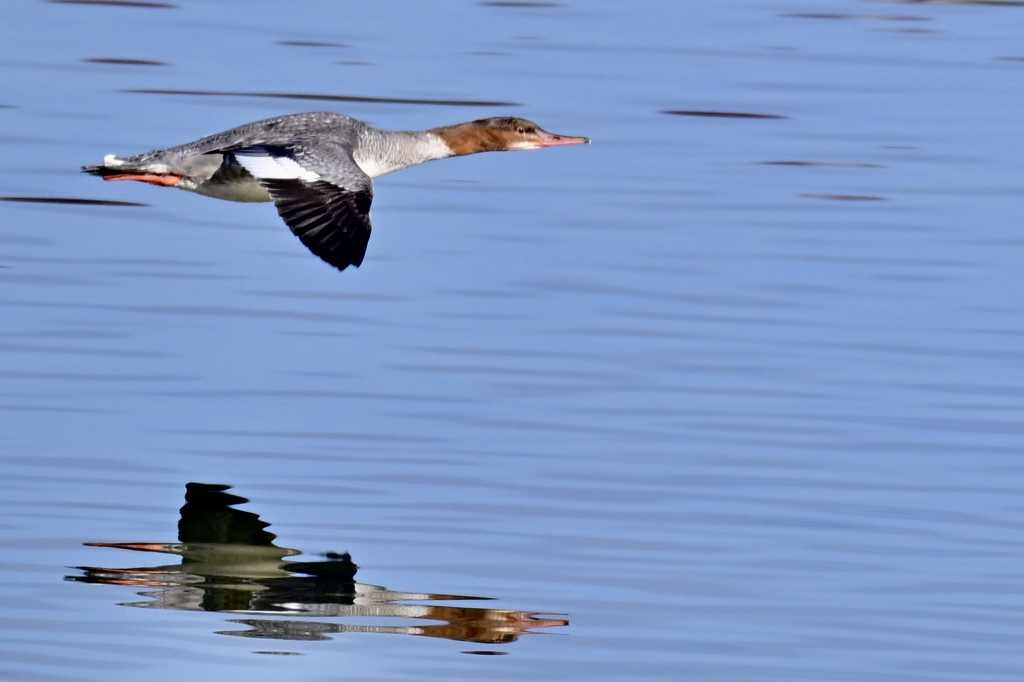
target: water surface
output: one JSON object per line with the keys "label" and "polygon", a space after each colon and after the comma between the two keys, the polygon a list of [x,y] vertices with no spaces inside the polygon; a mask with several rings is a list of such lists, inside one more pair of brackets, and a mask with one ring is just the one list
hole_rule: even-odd
{"label": "water surface", "polygon": [[[0,676],[13,680],[328,679],[373,680],[1019,680],[1022,674],[1023,386],[1020,161],[1024,12],[1018,3],[789,2],[364,4],[240,2],[16,2],[0,22],[4,155],[0,168],[0,544]],[[80,164],[179,143],[261,117],[314,109],[338,110],[384,128],[416,129],[494,115],[521,115],[559,133],[593,137],[593,146],[450,159],[377,180],[373,235],[363,267],[338,273],[309,254],[265,204],[234,204],[134,183],[104,183],[78,173]],[[186,483],[220,484],[247,501],[227,506],[271,523],[273,555],[232,574],[238,547],[216,553],[215,570],[190,572],[209,555],[138,553],[137,544],[177,545]],[[325,587],[289,562],[343,566],[346,552],[359,571]],[[255,610],[247,606],[267,579],[282,590]],[[340,607],[382,589],[373,614]],[[511,624],[515,637],[485,636]]]}

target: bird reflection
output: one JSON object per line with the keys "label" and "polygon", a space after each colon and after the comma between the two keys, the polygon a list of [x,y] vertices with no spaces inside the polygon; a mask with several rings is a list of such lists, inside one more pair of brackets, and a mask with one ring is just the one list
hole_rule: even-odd
{"label": "bird reflection", "polygon": [[[292,617],[287,619],[243,618],[229,621],[248,628],[219,632],[231,636],[289,640],[323,640],[336,633],[361,632],[404,634],[492,644],[513,642],[522,634],[538,628],[568,625],[570,621],[533,612],[433,604],[423,602],[477,600],[489,598],[395,591],[354,581],[357,569],[349,554],[328,553],[315,561],[285,560],[301,552],[274,544],[275,536],[257,514],[234,507],[249,500],[228,492],[230,486],[188,482],[178,525],[178,543],[84,543],[93,546],[178,555],[181,563],[141,568],[76,567],[83,574],[66,577],[70,581],[149,588],[153,589],[137,593],[149,600],[124,604],[128,606],[180,610],[196,610]],[[321,618],[375,618],[380,624],[359,624],[300,620],[302,616]],[[413,625],[387,625],[387,618],[414,619],[431,622]]]}

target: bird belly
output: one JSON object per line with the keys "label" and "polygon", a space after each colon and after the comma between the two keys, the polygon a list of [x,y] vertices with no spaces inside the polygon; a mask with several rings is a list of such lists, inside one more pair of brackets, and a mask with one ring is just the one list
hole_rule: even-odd
{"label": "bird belly", "polygon": [[229,182],[218,182],[211,180],[203,182],[198,182],[186,177],[177,187],[203,195],[219,199],[238,202],[268,202],[272,200],[268,192],[255,180],[236,180]]}

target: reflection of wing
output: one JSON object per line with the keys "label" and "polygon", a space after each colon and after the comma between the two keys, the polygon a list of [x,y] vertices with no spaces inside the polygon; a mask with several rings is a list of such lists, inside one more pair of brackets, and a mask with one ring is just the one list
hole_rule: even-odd
{"label": "reflection of wing", "polygon": [[245,498],[226,492],[230,486],[193,483],[186,484],[185,505],[181,508],[178,526],[178,538],[181,543],[209,543],[256,546],[270,546],[276,536],[265,530],[270,524],[260,520],[258,514],[233,508],[233,505],[248,502]]}
{"label": "reflection of wing", "polygon": [[373,195],[372,181],[358,167],[347,150],[339,146],[320,144],[310,147],[255,146],[231,150],[235,160],[251,174],[269,193],[281,217],[302,243],[321,259],[339,269],[360,265],[364,257],[371,231],[369,211]]}

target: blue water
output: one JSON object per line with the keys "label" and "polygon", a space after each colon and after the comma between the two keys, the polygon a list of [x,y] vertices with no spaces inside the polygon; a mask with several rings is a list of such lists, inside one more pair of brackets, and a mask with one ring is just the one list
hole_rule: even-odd
{"label": "blue water", "polygon": [[[1022,298],[1024,7],[1009,3],[790,2],[368,3],[175,0],[153,7],[8,0],[0,22],[0,198],[0,239],[0,678],[15,680],[343,679],[348,680],[1019,680],[1024,673],[1021,559],[1024,554],[1024,306]],[[235,204],[136,183],[102,183],[77,171],[82,164],[179,143],[266,116],[318,109],[338,110],[386,129],[418,129],[495,115],[524,116],[557,133],[591,136],[592,146],[471,157],[426,164],[376,181],[373,237],[363,267],[337,272],[309,254],[267,204]],[[83,543],[176,543],[187,482],[226,484],[294,556],[237,560],[265,545],[222,542],[211,561]],[[353,582],[316,592],[290,562],[327,562],[326,552],[349,552],[358,569]],[[302,608],[276,614],[243,604],[270,585]],[[53,203],[56,198],[138,205]],[[277,637],[238,636],[260,626]]]}

